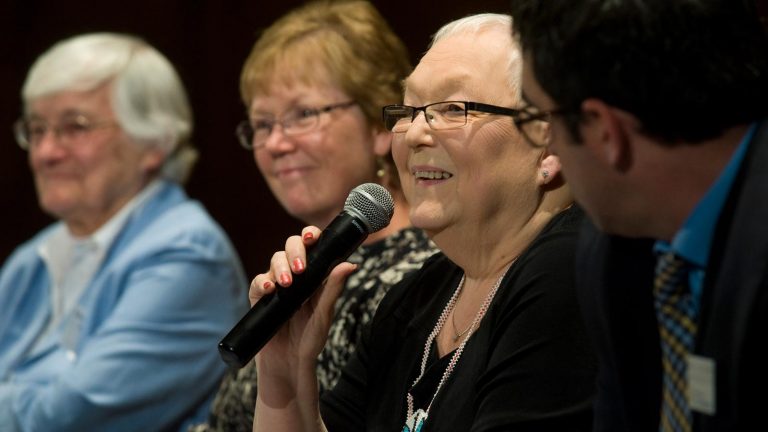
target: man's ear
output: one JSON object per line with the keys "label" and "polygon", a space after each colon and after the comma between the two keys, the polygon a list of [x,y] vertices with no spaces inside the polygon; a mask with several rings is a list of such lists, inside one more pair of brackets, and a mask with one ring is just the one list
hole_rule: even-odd
{"label": "man's ear", "polygon": [[637,129],[637,121],[634,116],[622,110],[607,104],[599,99],[590,98],[583,101],[581,106],[585,119],[581,124],[580,129],[584,144],[592,150],[595,156],[605,164],[622,172],[628,170],[632,162],[631,138]]}

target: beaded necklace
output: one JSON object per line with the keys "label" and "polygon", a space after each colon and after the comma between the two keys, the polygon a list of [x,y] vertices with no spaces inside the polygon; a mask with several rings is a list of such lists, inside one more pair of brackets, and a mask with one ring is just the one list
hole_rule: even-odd
{"label": "beaded necklace", "polygon": [[[402,432],[420,432],[429,414],[430,408],[438,393],[453,371],[463,351],[468,340],[487,311],[507,271],[509,265],[498,279],[488,294],[471,324],[467,330],[464,338],[459,346],[454,352],[441,378],[426,410],[420,408],[414,412],[414,400],[409,390],[407,393],[407,413],[406,422]],[[445,323],[448,315],[454,308],[465,281],[465,275],[463,275],[455,291],[440,316],[433,330],[430,334],[426,342],[421,364],[419,376],[415,379],[411,387],[415,386],[424,375],[431,347],[433,342]]]}
{"label": "beaded necklace", "polygon": [[472,323],[463,330],[459,331],[455,321],[456,313],[453,313],[451,316],[452,326],[453,324],[454,335],[452,339],[454,343],[458,342],[460,338],[466,334],[472,327]]}

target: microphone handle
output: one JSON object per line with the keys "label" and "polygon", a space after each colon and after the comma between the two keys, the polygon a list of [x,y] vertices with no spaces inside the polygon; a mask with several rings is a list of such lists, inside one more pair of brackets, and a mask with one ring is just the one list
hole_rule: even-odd
{"label": "microphone handle", "polygon": [[246,365],[319,287],[334,267],[349,257],[362,243],[368,234],[366,227],[349,213],[341,212],[321,234],[317,242],[307,253],[306,269],[302,274],[293,274],[293,282],[289,288],[278,287],[274,292],[262,297],[221,341],[218,348],[223,361],[233,367],[241,368]]}

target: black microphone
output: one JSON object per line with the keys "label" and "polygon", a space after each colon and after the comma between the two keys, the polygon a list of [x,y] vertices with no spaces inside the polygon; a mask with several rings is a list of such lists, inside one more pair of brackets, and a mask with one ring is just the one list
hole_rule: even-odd
{"label": "black microphone", "polygon": [[348,258],[362,243],[370,233],[376,232],[388,225],[393,214],[394,206],[393,199],[386,189],[376,183],[365,183],[354,188],[347,197],[343,211],[323,230],[317,242],[307,253],[306,269],[303,273],[293,275],[292,285],[286,289],[277,288],[274,292],[262,297],[221,341],[218,346],[221,357],[228,365],[240,368],[247,364],[315,291],[335,266]]}

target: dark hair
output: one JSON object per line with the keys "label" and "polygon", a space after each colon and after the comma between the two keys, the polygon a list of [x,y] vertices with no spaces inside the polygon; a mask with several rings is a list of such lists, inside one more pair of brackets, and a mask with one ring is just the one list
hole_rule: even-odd
{"label": "dark hair", "polygon": [[[511,8],[520,41],[540,85],[560,107],[578,113],[582,101],[594,97],[635,115],[642,124],[644,133],[671,144],[678,142],[696,142],[718,136],[728,127],[753,121],[765,114],[768,103],[768,42],[752,2],[743,0],[512,0]],[[578,139],[579,114],[566,117],[571,133]]]}

